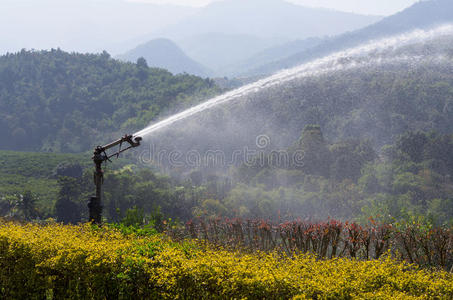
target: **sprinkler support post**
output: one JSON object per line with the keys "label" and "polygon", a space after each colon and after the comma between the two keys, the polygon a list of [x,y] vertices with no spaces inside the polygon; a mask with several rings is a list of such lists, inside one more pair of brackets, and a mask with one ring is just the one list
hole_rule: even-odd
{"label": "sprinkler support post", "polygon": [[[115,156],[118,158],[119,154],[129,149],[134,148],[140,146],[140,142],[142,141],[142,137],[134,137],[131,135],[125,135],[125,136],[113,142],[103,146],[97,146],[94,151],[93,157],[92,158],[95,165],[94,177],[94,181],[96,188],[96,195],[90,198],[88,205],[89,211],[89,219],[91,223],[97,224],[101,224],[102,220],[102,193],[103,175],[102,164],[106,161],[110,161],[110,157],[111,158]],[[107,154],[107,150],[111,149],[119,144],[119,150],[112,154]],[[129,144],[128,148],[120,149],[123,143]]]}

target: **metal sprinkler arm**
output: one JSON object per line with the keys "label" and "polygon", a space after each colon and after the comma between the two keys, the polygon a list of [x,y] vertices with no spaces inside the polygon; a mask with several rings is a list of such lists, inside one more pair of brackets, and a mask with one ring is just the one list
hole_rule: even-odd
{"label": "metal sprinkler arm", "polygon": [[142,139],[141,137],[135,137],[134,139],[132,135],[126,135],[118,140],[101,147],[102,148],[105,150],[109,149],[117,145],[121,144],[125,142],[129,143],[131,146],[129,147],[137,147],[139,146]]}
{"label": "metal sprinkler arm", "polygon": [[[129,149],[134,148],[140,146],[140,142],[142,141],[142,137],[135,137],[135,138],[131,135],[125,135],[125,136],[113,142],[103,146],[97,146],[94,151],[93,157],[92,158],[95,164],[94,181],[96,188],[96,196],[91,197],[89,204],[88,202],[89,212],[89,220],[96,224],[101,224],[102,220],[102,204],[101,204],[103,177],[102,162],[111,160],[109,159],[115,156],[119,157],[119,154]],[[119,150],[112,154],[108,155],[106,151],[113,147],[118,146],[116,145],[120,145]],[[122,143],[128,143],[129,145],[126,149],[121,149]]]}
{"label": "metal sprinkler arm", "polygon": [[[96,163],[96,160],[100,160],[105,161],[114,156],[117,156],[121,153],[129,149],[140,146],[140,142],[142,141],[142,137],[135,137],[135,138],[131,135],[125,135],[125,136],[113,142],[103,146],[99,146],[95,148],[93,159]],[[116,153],[109,155],[107,155],[106,151],[111,148],[116,146],[120,144],[120,148]],[[121,149],[121,145],[124,143],[128,143],[130,146],[124,149]]]}

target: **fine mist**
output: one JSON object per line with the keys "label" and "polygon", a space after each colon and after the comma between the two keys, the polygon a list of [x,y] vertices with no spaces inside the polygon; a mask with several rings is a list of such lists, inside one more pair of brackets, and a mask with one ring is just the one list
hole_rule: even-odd
{"label": "fine mist", "polygon": [[191,108],[167,118],[136,133],[133,135],[145,137],[160,129],[171,125],[174,123],[211,108],[227,102],[233,101],[238,99],[271,87],[278,86],[296,79],[317,76],[330,73],[357,66],[360,64],[378,64],[393,59],[392,55],[402,55],[403,51],[393,51],[399,48],[407,49],[408,45],[418,44],[453,34],[453,25],[445,25],[431,30],[418,30],[405,34],[370,42],[364,45],[336,53],[320,59],[315,60],[297,67],[281,71],[274,75],[234,90],[209,100]]}
{"label": "fine mist", "polygon": [[[451,98],[438,98],[439,85],[453,84],[453,26],[447,25],[427,31],[418,31],[374,42],[291,69],[282,71],[273,76],[232,91],[165,119],[135,134],[144,137],[145,144],[136,155],[142,164],[158,167],[178,180],[190,180],[195,172],[202,182],[216,182],[222,186],[224,201],[232,206],[243,207],[245,203],[256,203],[257,198],[276,197],[278,205],[268,212],[270,218],[282,210],[296,215],[322,219],[327,217],[348,218],[357,216],[361,211],[341,207],[337,200],[328,205],[321,198],[313,204],[301,199],[309,193],[320,193],[322,184],[336,186],[342,193],[347,190],[339,185],[346,180],[358,185],[364,167],[393,158],[385,149],[397,141],[399,136],[409,131],[432,131],[447,133],[453,131],[453,103]],[[321,141],[323,151],[330,154],[325,163],[316,156],[312,156],[304,145],[307,135],[314,133]],[[362,153],[360,158],[341,157],[346,148]],[[245,209],[243,216],[260,216],[261,212],[251,206]],[[350,176],[344,176],[336,168],[351,169]],[[306,203],[299,205],[280,207],[286,203]],[[271,163],[268,157],[274,157]],[[245,184],[243,192],[240,187]]]}
{"label": "fine mist", "polygon": [[[344,97],[362,98],[361,102],[376,106],[385,94],[376,87],[370,87],[365,78],[371,76],[378,80],[400,79],[411,76],[413,72],[420,72],[436,67],[432,74],[449,74],[452,52],[451,42],[453,33],[453,25],[445,25],[431,30],[419,30],[402,35],[371,42],[355,48],[337,53],[291,69],[281,71],[272,76],[231,91],[164,119],[134,134],[142,137],[154,144],[164,144],[168,147],[174,143],[181,142],[176,149],[191,149],[192,145],[197,145],[197,149],[207,149],[224,150],[225,143],[234,148],[242,146],[253,146],[255,137],[262,133],[273,134],[273,147],[288,147],[300,133],[306,124],[321,124],[327,137],[333,141],[343,138],[366,136],[375,139],[376,146],[381,146],[391,141],[392,132],[366,132],[354,134],[346,132],[340,127],[329,125],[325,115],[311,112],[334,100],[336,114],[340,114],[344,117],[358,109],[341,103],[346,101]],[[329,91],[340,88],[344,92],[336,92],[333,100]],[[171,142],[167,141],[167,136],[171,136]],[[384,79],[380,74],[390,76]],[[291,113],[290,117],[281,114]],[[346,77],[352,80],[349,84]],[[395,132],[402,131],[394,128]]]}

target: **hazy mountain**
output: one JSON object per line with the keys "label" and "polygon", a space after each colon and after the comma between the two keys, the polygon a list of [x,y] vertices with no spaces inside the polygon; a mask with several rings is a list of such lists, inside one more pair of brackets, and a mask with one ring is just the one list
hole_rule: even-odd
{"label": "hazy mountain", "polygon": [[221,75],[225,75],[223,68],[227,65],[233,64],[243,60],[261,51],[266,48],[273,46],[284,41],[283,39],[273,38],[261,38],[253,35],[237,34],[207,33],[183,39],[177,42],[186,53],[191,57],[210,68],[215,70]]}
{"label": "hazy mountain", "polygon": [[143,37],[143,41],[159,37],[165,37],[173,40],[190,56],[213,70],[220,69],[219,75],[222,75],[223,67],[243,60],[270,47],[298,39],[304,39],[309,37],[318,36],[334,35],[357,29],[373,23],[382,18],[377,16],[366,16],[325,9],[313,8],[292,4],[282,0],[224,0],[226,1],[215,2],[202,8],[198,12],[178,23],[161,30],[154,31],[149,35]]}
{"label": "hazy mountain", "polygon": [[139,57],[144,57],[150,67],[156,67],[166,69],[175,74],[181,73],[185,73],[203,76],[209,76],[210,71],[199,63],[193,60],[189,57],[174,43],[170,40],[166,39],[154,39],[129,51],[122,55],[119,55],[117,58],[128,61],[136,62]]}
{"label": "hazy mountain", "polygon": [[227,76],[234,76],[242,73],[246,70],[254,69],[267,64],[283,59],[300,52],[318,45],[326,40],[322,38],[308,38],[301,40],[296,40],[284,43],[280,45],[268,48],[249,57],[241,61],[235,63],[227,67],[223,70]]}
{"label": "hazy mountain", "polygon": [[121,0],[41,0],[37,1],[23,0],[0,0],[0,7],[1,15],[0,26],[3,30],[0,36],[0,54],[19,51],[23,48],[32,49],[42,49],[59,48],[69,51],[86,52],[100,52],[105,49],[110,53],[119,54],[137,45],[134,38],[178,22],[196,12],[197,8],[168,5],[157,5],[148,3],[128,2]]}
{"label": "hazy mountain", "polygon": [[178,23],[158,32],[160,36],[179,39],[207,33],[216,33],[246,35],[253,35],[258,37],[267,38],[283,37],[289,39],[301,39],[316,36],[333,35],[360,28],[382,19],[376,16],[366,16],[325,9],[306,7],[289,3],[282,0],[225,0],[219,2],[215,2],[205,7],[193,15]]}
{"label": "hazy mountain", "polygon": [[453,1],[449,0],[432,0],[428,1],[423,1],[419,2],[397,14],[385,18],[377,23],[356,31],[340,35],[334,38],[329,39],[316,46],[275,62],[267,64],[243,73],[248,75],[267,74],[272,73],[278,70],[291,67],[315,58],[321,57],[337,51],[352,47],[371,40],[418,29],[433,27],[436,25],[453,22]]}

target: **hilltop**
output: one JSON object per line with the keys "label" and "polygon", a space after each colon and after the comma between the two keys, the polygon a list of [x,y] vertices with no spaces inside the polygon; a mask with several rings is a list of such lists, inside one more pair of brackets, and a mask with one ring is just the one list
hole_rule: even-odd
{"label": "hilltop", "polygon": [[149,66],[152,67],[166,69],[174,74],[185,73],[206,77],[210,74],[210,71],[199,63],[188,57],[173,41],[166,39],[154,39],[116,57],[122,60],[132,62],[136,62],[138,58],[142,57],[145,58]]}

